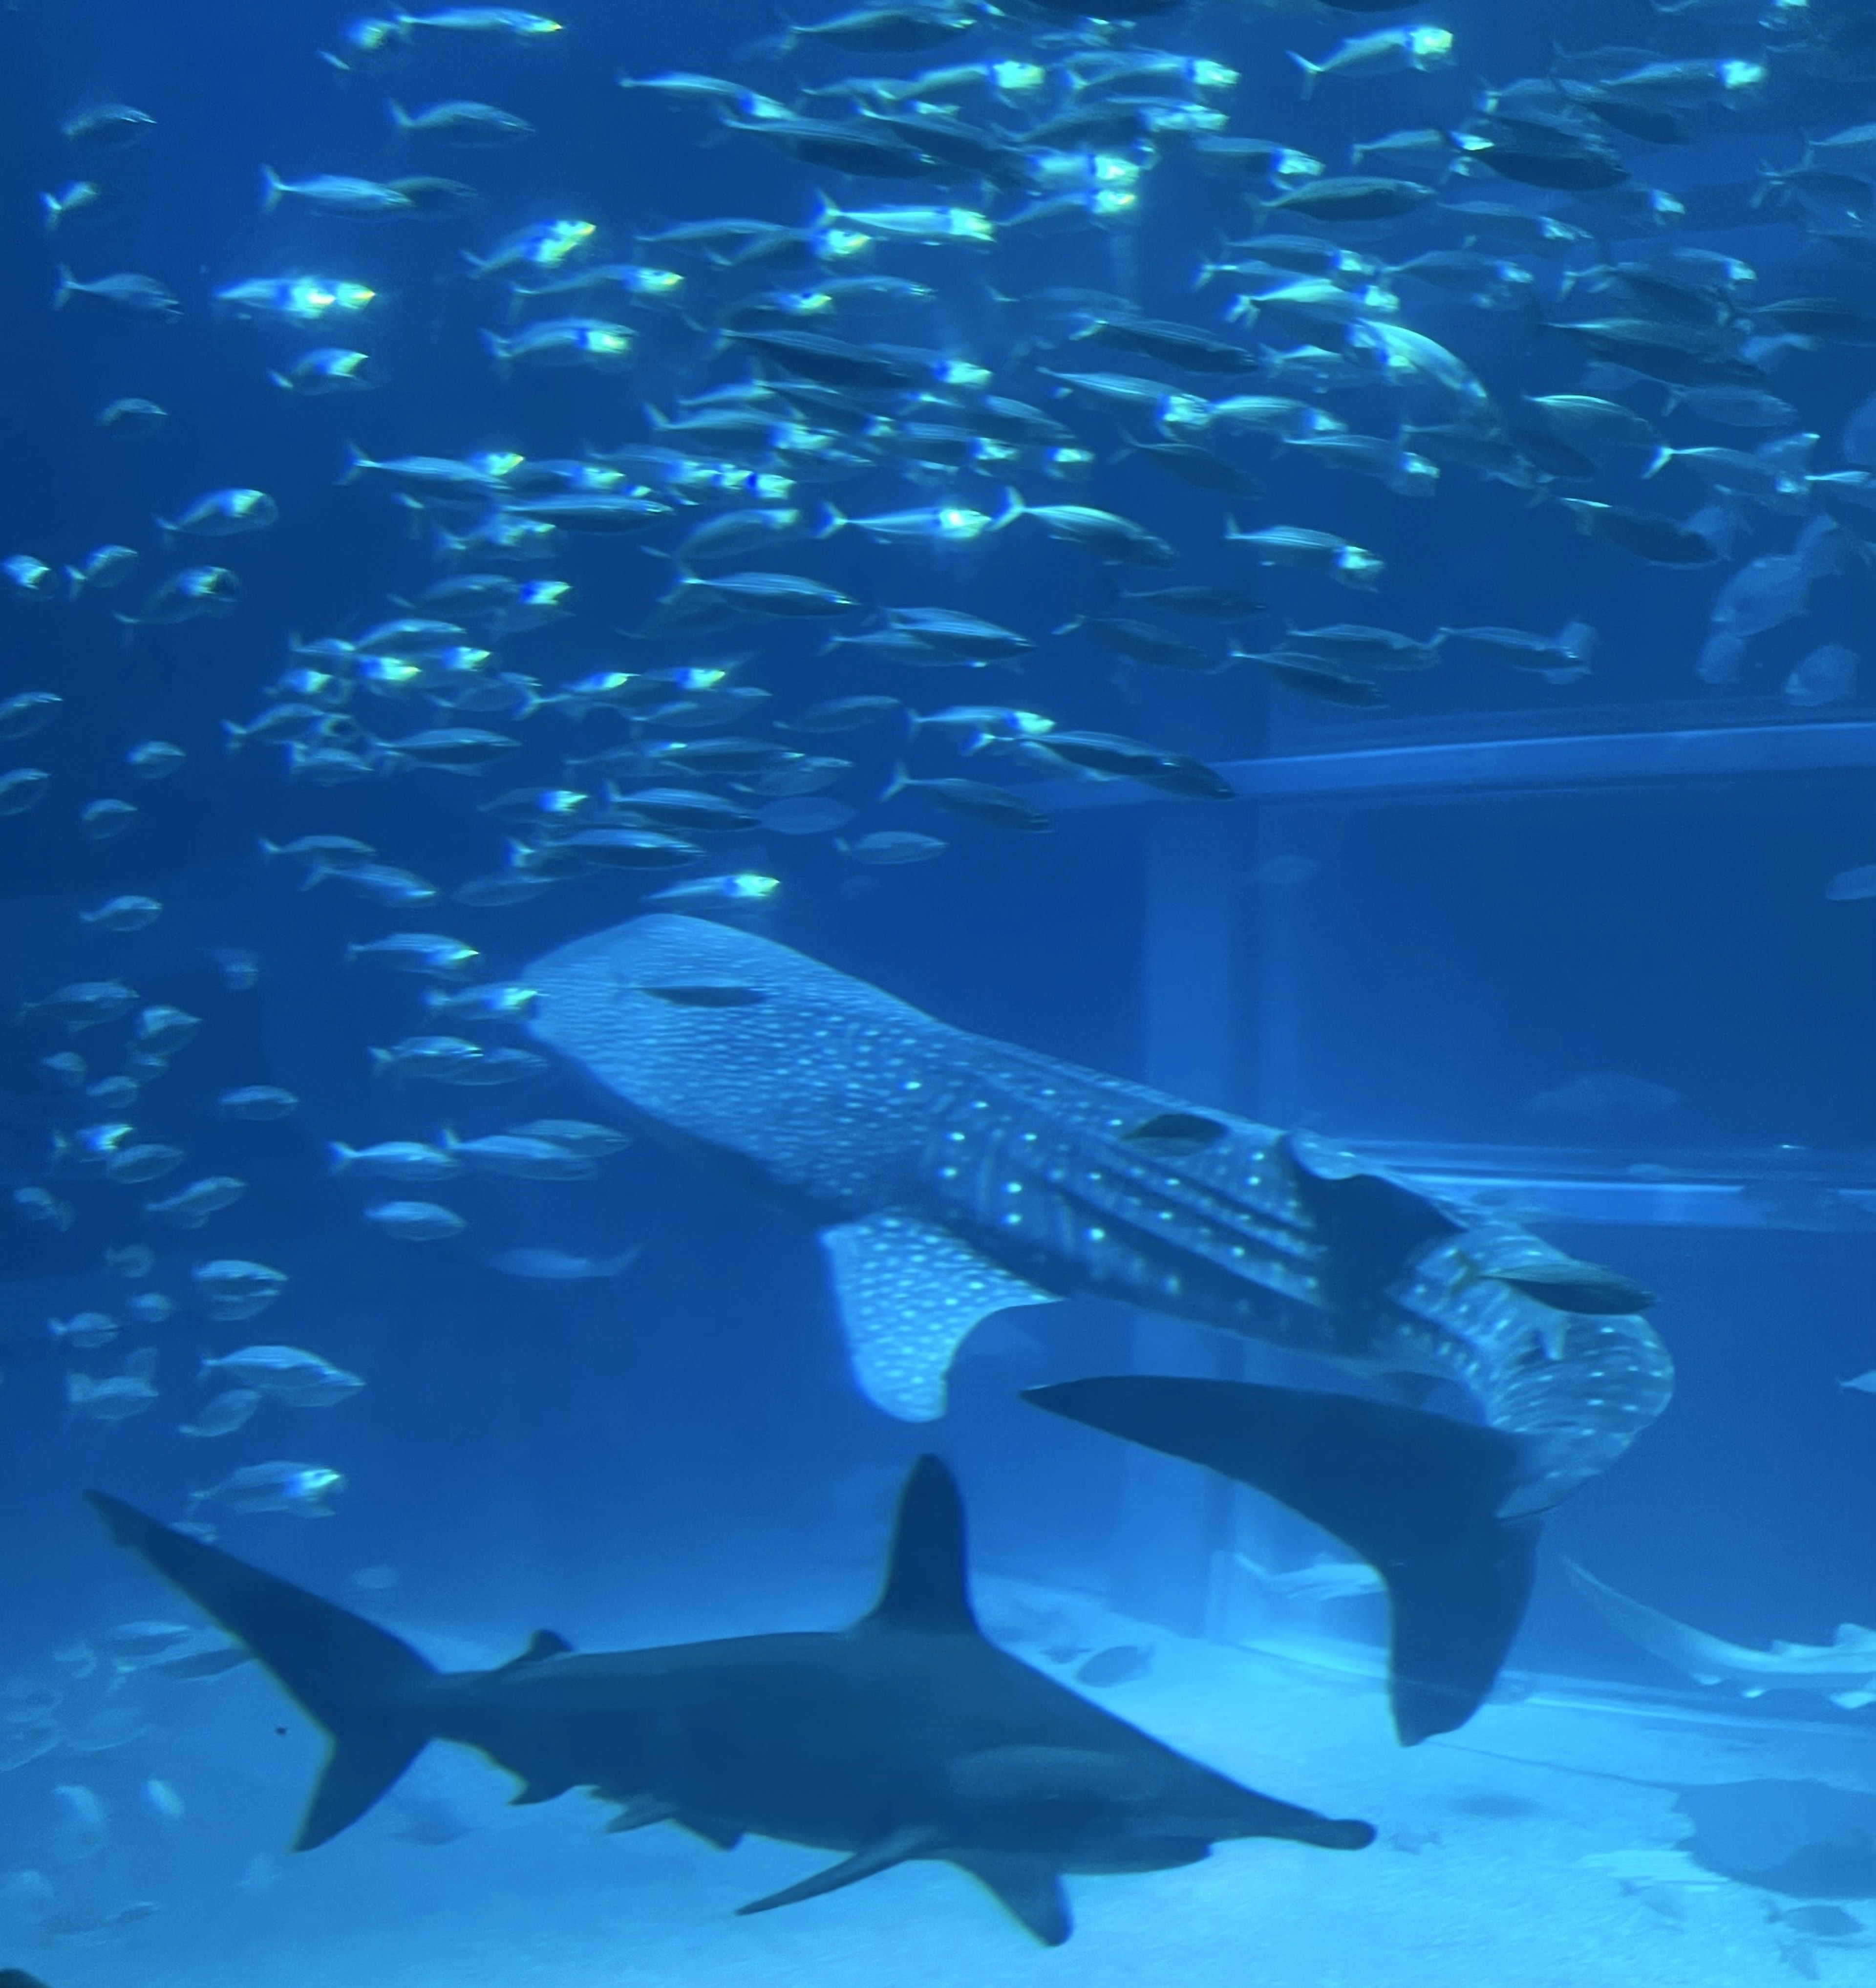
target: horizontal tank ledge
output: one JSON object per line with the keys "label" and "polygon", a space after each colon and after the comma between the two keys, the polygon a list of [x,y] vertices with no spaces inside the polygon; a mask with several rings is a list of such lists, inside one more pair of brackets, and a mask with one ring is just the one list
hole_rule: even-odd
{"label": "horizontal tank ledge", "polygon": [[1499,1173],[1424,1171],[1391,1161],[1391,1170],[1432,1195],[1469,1202],[1488,1214],[1498,1205],[1541,1230],[1546,1221],[1576,1221],[1604,1226],[1746,1229],[1778,1231],[1864,1232],[1876,1239],[1876,1189],[1864,1186],[1764,1180],[1666,1182],[1554,1178]]}
{"label": "horizontal tank ledge", "polygon": [[[1242,800],[1279,799],[1418,790],[1535,786],[1563,783],[1787,774],[1876,768],[1876,721],[1730,726],[1425,743],[1232,761],[1218,766]],[[1100,783],[1050,783],[1036,796],[1051,808],[1069,810],[1168,802],[1175,798],[1130,780]]]}

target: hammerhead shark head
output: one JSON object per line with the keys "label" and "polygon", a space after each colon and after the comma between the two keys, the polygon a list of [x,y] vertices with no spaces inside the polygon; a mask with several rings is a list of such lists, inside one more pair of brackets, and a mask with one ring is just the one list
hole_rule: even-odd
{"label": "hammerhead shark head", "polygon": [[[1323,1524],[1383,1572],[1393,1598],[1396,1728],[1409,1743],[1462,1723],[1488,1688],[1524,1611],[1540,1515],[1615,1460],[1668,1402],[1671,1368],[1641,1312],[1652,1299],[1619,1273],[1576,1261],[1512,1223],[1430,1195],[1312,1137],[1283,1132],[949,1026],[884,992],[762,937],[701,919],[658,914],[573,942],[530,965],[536,1037],[583,1067],[666,1141],[804,1214],[821,1233],[857,1383],[884,1409],[913,1420],[941,1414],[948,1363],[974,1326],[995,1310],[1085,1293],[1183,1317],[1327,1361],[1387,1388],[1400,1404],[1196,1381],[1171,1391],[1148,1376],[1104,1381],[1096,1427],[1238,1476]],[[1442,1382],[1461,1392],[1482,1427],[1419,1410]],[[1042,1404],[1075,1416],[1077,1396]]]}
{"label": "hammerhead shark head", "polygon": [[563,1638],[540,1631],[518,1658],[495,1670],[442,1673],[389,1631],[100,1493],[86,1494],[113,1535],[238,1640],[330,1736],[332,1749],[296,1839],[299,1850],[323,1844],[369,1810],[432,1740],[472,1746],[520,1780],[516,1803],[543,1802],[577,1787],[620,1805],[615,1831],[670,1820],[725,1849],[749,1833],[843,1854],[841,1862],[740,1909],[755,1913],[832,1892],[911,1859],[946,1861],[978,1879],[1041,1942],[1060,1945],[1073,1930],[1062,1875],[1166,1869],[1202,1860],[1217,1841],[1264,1836],[1343,1850],[1367,1847],[1376,1832],[1366,1821],[1333,1819],[1249,1790],[1169,1748],[996,1648],[982,1635],[970,1604],[963,1507],[953,1477],[929,1456],[915,1463],[904,1484],[884,1583],[874,1609],[842,1631],[747,1637],[623,1652],[574,1654]]}

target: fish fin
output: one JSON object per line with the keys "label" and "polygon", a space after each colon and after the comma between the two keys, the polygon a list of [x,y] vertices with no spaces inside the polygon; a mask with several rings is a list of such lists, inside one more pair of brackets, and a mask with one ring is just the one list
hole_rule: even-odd
{"label": "fish fin", "polygon": [[1323,71],[1323,66],[1310,61],[1293,50],[1286,50],[1290,59],[1296,66],[1300,75],[1302,97],[1307,101],[1313,96],[1317,83]]}
{"label": "fish fin", "polygon": [[1391,1601],[1391,1699],[1398,1735],[1408,1745],[1462,1726],[1489,1692],[1529,1599],[1538,1521],[1496,1516],[1517,1481],[1520,1442],[1505,1432],[1362,1398],[1212,1381],[1128,1376],[1090,1379],[1026,1391],[1024,1399],[1059,1415],[1205,1466],[1271,1496],[1333,1535],[1381,1574]]}
{"label": "fish fin", "polygon": [[678,1810],[674,1805],[654,1796],[636,1797],[625,1804],[605,1825],[605,1834],[627,1833],[664,1821],[678,1819]]}
{"label": "fish fin", "polygon": [[968,1593],[968,1554],[962,1503],[955,1481],[941,1460],[927,1455],[914,1463],[902,1487],[881,1596],[862,1623],[885,1628],[978,1633]]}
{"label": "fish fin", "polygon": [[264,164],[261,167],[262,189],[261,211],[265,215],[271,215],[277,210],[286,191],[284,183],[271,166]]}
{"label": "fish fin", "polygon": [[572,1652],[573,1646],[567,1639],[552,1630],[540,1630],[535,1631],[522,1652],[499,1668],[504,1671],[512,1671]]}
{"label": "fish fin", "polygon": [[982,1318],[1009,1307],[1053,1302],[1054,1297],[999,1267],[945,1230],[908,1216],[887,1211],[822,1232],[856,1381],[870,1399],[888,1412],[906,1420],[933,1420],[945,1412],[945,1374],[958,1346]]}
{"label": "fish fin", "polygon": [[1051,1946],[1063,1945],[1073,1932],[1073,1919],[1058,1870],[1036,1858],[997,1851],[952,1855],[947,1859],[974,1878],[995,1897],[999,1903],[1043,1944]]}
{"label": "fish fin", "polygon": [[377,1626],[95,1491],[85,1494],[119,1545],[129,1548],[248,1648],[302,1708],[327,1731],[333,1747],[295,1840],[297,1850],[316,1848],[357,1820],[393,1785],[432,1736],[423,1696],[438,1674],[417,1652]]}
{"label": "fish fin", "polygon": [[783,1890],[737,1908],[737,1915],[749,1915],[824,1895],[845,1888],[911,1858],[929,1853],[939,1841],[936,1830],[930,1825],[908,1825],[893,1831],[842,1861]]}
{"label": "fish fin", "polygon": [[1606,1584],[1574,1562],[1566,1560],[1565,1569],[1573,1584],[1620,1630],[1661,1659],[1702,1683],[1715,1683],[1738,1679],[1743,1670],[1749,1674],[1756,1658],[1761,1669],[1768,1667],[1763,1653],[1728,1643],[1631,1598]]}
{"label": "fish fin", "polygon": [[1876,1685],[1871,1688],[1829,1694],[1829,1701],[1839,1708],[1853,1710],[1861,1709],[1876,1702]]}

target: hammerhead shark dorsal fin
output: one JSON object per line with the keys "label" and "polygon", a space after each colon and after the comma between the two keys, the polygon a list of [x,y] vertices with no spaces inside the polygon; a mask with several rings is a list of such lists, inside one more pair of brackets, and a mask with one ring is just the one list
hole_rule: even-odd
{"label": "hammerhead shark dorsal fin", "polygon": [[948,1860],[973,1876],[995,1896],[1000,1903],[1042,1943],[1053,1947],[1065,1943],[1073,1931],[1073,1920],[1058,1871],[1040,1860],[1012,1853],[975,1852],[951,1854]]}
{"label": "hammerhead shark dorsal fin", "polygon": [[1538,1520],[1498,1516],[1518,1481],[1519,1441],[1503,1432],[1365,1398],[1238,1383],[1123,1375],[1028,1390],[1024,1398],[1051,1412],[1204,1466],[1269,1494],[1336,1537],[1383,1575],[1393,1613],[1390,1692],[1398,1735],[1408,1745],[1464,1724],[1489,1692],[1523,1616],[1530,1588]]}
{"label": "hammerhead shark dorsal fin", "polygon": [[964,1512],[956,1482],[942,1461],[928,1454],[915,1462],[902,1488],[886,1575],[878,1601],[863,1624],[885,1628],[979,1633],[970,1601]]}
{"label": "hammerhead shark dorsal fin", "polygon": [[887,1211],[827,1229],[821,1233],[855,1378],[864,1394],[888,1413],[907,1420],[934,1420],[945,1412],[947,1372],[956,1350],[982,1318],[1011,1307],[1055,1302],[1055,1296],[1013,1276],[943,1229],[904,1214]]}
{"label": "hammerhead shark dorsal fin", "polygon": [[551,1630],[538,1630],[533,1635],[522,1652],[500,1668],[505,1671],[512,1671],[571,1652],[573,1646],[566,1638]]}

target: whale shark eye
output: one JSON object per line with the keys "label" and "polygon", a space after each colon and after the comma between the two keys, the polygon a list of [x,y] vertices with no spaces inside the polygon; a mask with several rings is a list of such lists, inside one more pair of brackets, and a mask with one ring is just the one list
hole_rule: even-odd
{"label": "whale shark eye", "polygon": [[1226,1136],[1229,1128],[1221,1122],[1195,1114],[1175,1111],[1163,1113],[1129,1129],[1122,1136],[1131,1142],[1152,1145],[1175,1154],[1195,1153],[1206,1149]]}
{"label": "whale shark eye", "polygon": [[769,997],[762,990],[740,983],[722,982],[710,982],[642,986],[640,990],[676,1006],[702,1008],[733,1008],[759,1005]]}

